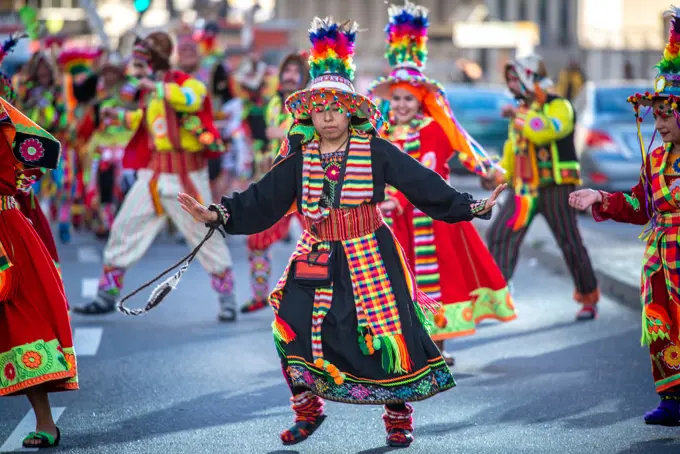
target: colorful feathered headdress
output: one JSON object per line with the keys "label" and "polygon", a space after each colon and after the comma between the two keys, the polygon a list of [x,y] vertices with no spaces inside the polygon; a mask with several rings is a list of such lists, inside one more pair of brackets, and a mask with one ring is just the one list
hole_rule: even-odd
{"label": "colorful feathered headdress", "polygon": [[341,23],[335,22],[332,17],[323,18],[315,17],[309,30],[309,37],[311,46],[308,60],[311,83],[309,88],[295,93],[286,100],[287,110],[298,120],[309,120],[312,111],[319,111],[339,104],[341,111],[346,112],[348,117],[356,117],[362,119],[356,121],[355,128],[362,122],[366,130],[372,129],[379,130],[383,122],[380,112],[369,98],[356,92],[353,83],[356,69],[354,61],[355,43],[359,27],[356,22],[348,21]]}
{"label": "colorful feathered headdress", "polygon": [[387,37],[385,56],[392,67],[407,66],[416,67],[422,70],[426,63],[428,54],[427,47],[429,20],[429,10],[423,6],[415,5],[407,0],[403,6],[391,5],[388,10],[389,22],[385,29]]}
{"label": "colorful feathered headdress", "polygon": [[61,51],[57,60],[58,67],[64,72],[76,76],[92,72],[97,61],[103,54],[103,49],[87,48],[75,48]]}
{"label": "colorful feathered headdress", "polygon": [[355,43],[359,25],[355,22],[334,23],[332,18],[323,19],[316,17],[313,21],[309,30],[309,35],[311,46],[309,59],[310,77],[314,79],[326,75],[334,75],[342,77],[350,82],[354,80],[356,67],[354,63]]}
{"label": "colorful feathered headdress", "polygon": [[680,95],[680,9],[671,5],[671,10],[666,12],[665,16],[671,16],[671,24],[668,42],[665,47],[662,60],[656,66],[659,72],[654,83],[654,93],[658,96]]}
{"label": "colorful feathered headdress", "polygon": [[[12,79],[0,70],[0,96],[12,104],[16,97],[16,92],[13,85]],[[28,35],[22,34],[21,35],[13,36],[12,35],[4,42],[0,48],[0,64],[2,63],[7,55],[13,51],[20,39],[25,37]]]}

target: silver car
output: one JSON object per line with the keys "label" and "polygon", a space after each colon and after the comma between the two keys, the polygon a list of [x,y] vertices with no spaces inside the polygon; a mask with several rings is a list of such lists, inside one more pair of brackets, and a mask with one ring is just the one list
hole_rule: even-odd
{"label": "silver car", "polygon": [[[588,82],[573,103],[576,116],[575,139],[576,153],[581,163],[583,186],[610,192],[620,191],[627,192],[638,182],[642,160],[641,149],[632,105],[627,102],[628,97],[636,93],[643,93],[651,89],[650,81],[609,81],[600,83]],[[652,149],[662,144],[660,135],[655,133],[653,116],[649,111],[641,125],[641,129],[645,150]],[[640,108],[641,115],[645,114],[646,108]]]}

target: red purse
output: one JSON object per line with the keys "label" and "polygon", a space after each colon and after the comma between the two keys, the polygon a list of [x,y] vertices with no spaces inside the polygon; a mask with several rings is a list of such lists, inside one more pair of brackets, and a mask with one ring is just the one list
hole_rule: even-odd
{"label": "red purse", "polygon": [[294,259],[294,278],[300,286],[311,288],[318,288],[329,287],[331,283],[330,261],[331,255],[330,251],[314,251],[299,256]]}

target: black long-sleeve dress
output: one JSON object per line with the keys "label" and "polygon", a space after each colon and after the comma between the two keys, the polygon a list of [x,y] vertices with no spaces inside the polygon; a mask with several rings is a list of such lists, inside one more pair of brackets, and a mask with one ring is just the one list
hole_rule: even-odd
{"label": "black long-sleeve dress", "polygon": [[[244,192],[223,198],[221,202],[230,215],[225,228],[229,234],[253,234],[269,228],[287,213],[293,204],[305,215],[306,228],[291,261],[303,257],[316,245],[317,250],[330,252],[330,269],[332,284],[322,288],[309,288],[295,278],[295,264],[290,264],[270,298],[275,313],[274,334],[286,378],[292,389],[308,389],[321,397],[335,401],[359,404],[385,404],[421,400],[456,386],[451,373],[429,335],[423,309],[427,302],[414,287],[413,276],[391,231],[382,221],[377,205],[384,200],[386,184],[393,186],[430,217],[446,222],[470,221],[484,204],[466,193],[459,193],[434,172],[424,167],[387,141],[376,137],[355,135],[345,151],[321,156],[317,148],[301,143],[300,135],[293,135],[285,142],[272,170]],[[314,222],[314,206],[304,202],[316,188],[321,193],[319,207],[326,214]],[[324,177],[316,178],[310,163],[320,162]],[[309,157],[315,153],[318,158],[315,162]]]}

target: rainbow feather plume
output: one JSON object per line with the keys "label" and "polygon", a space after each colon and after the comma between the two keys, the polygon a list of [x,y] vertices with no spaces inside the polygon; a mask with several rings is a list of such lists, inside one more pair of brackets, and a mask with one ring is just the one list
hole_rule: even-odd
{"label": "rainbow feather plume", "polygon": [[0,62],[1,64],[5,57],[13,51],[19,41],[28,35],[23,34],[15,36],[10,35],[8,39],[4,42],[0,48]]}
{"label": "rainbow feather plume", "polygon": [[403,6],[391,5],[388,11],[389,15],[389,22],[385,29],[387,37],[385,56],[392,67],[408,64],[413,64],[420,68],[424,67],[428,57],[427,44],[427,36],[429,24],[429,10],[423,6],[415,5],[407,0]]}
{"label": "rainbow feather plume", "polygon": [[332,18],[323,18],[315,17],[309,30],[309,35],[311,46],[309,58],[310,76],[313,79],[325,74],[335,74],[343,77],[351,81],[354,77],[356,68],[354,64],[355,42],[358,29],[358,24],[354,22],[335,23]]}
{"label": "rainbow feather plume", "polygon": [[90,72],[94,66],[96,61],[104,52],[100,49],[70,49],[61,52],[57,60],[58,65],[63,71],[75,76],[79,74]]}
{"label": "rainbow feather plume", "polygon": [[670,11],[665,13],[672,16],[669,36],[669,40],[665,47],[662,60],[656,66],[659,70],[660,73],[679,73],[680,71],[680,8],[672,6]]}

